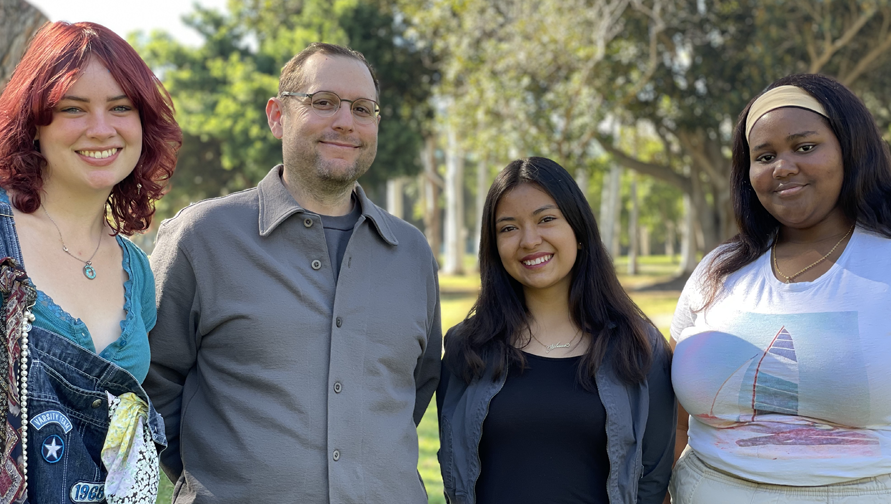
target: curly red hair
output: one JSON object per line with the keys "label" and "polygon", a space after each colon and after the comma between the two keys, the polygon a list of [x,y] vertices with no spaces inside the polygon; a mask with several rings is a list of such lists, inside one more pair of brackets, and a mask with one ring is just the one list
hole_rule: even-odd
{"label": "curly red hair", "polygon": [[91,57],[96,58],[105,66],[138,110],[143,130],[143,142],[141,155],[133,171],[114,187],[106,203],[112,229],[117,233],[128,235],[146,230],[150,226],[155,209],[154,202],[161,197],[176,165],[176,154],[182,143],[182,133],[174,117],[175,112],[172,100],[160,81],[130,45],[114,32],[98,24],[87,22],[74,23],[54,22],[43,26],[33,38],[0,98],[0,186],[14,191],[13,203],[21,212],[30,213],[40,208],[43,173],[46,161],[35,145],[37,127],[51,124],[53,109],[89,63]]}

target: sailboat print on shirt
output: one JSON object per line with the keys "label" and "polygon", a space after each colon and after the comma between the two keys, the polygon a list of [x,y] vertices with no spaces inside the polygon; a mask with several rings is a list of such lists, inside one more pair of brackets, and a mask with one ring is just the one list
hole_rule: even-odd
{"label": "sailboat print on shirt", "polygon": [[[792,415],[798,415],[798,387],[799,383],[798,364],[792,337],[783,325],[766,349],[747,360],[728,377],[716,393],[709,413],[696,415],[703,419],[708,419],[712,424],[719,419],[714,413],[715,404],[730,404],[735,403],[739,405],[739,414],[735,421],[728,421],[726,427],[731,427],[740,422],[752,422],[759,413],[778,413]],[[726,421],[727,415],[722,415]]]}
{"label": "sailboat print on shirt", "polygon": [[[763,413],[777,413],[791,415],[798,415],[798,398],[799,378],[798,363],[791,334],[783,326],[778,332],[755,366],[749,366],[744,383],[749,383],[748,374],[753,373],[751,393],[747,395],[751,398],[751,405],[753,412],[750,421],[754,421],[756,415]],[[746,394],[747,390],[743,389],[739,393]]]}
{"label": "sailboat print on shirt", "polygon": [[[733,428],[745,424],[749,429],[762,435],[737,440],[736,444],[741,447],[749,447],[773,445],[798,445],[803,446],[826,445],[879,445],[878,440],[865,433],[826,423],[817,422],[801,417],[796,422],[774,422],[764,415],[799,416],[799,365],[792,334],[782,325],[765,350],[747,360],[728,377],[715,395],[710,412],[696,416],[719,428]],[[714,414],[715,404],[731,404],[735,402],[739,407],[739,413],[734,422],[723,415],[723,421]],[[736,401],[731,400],[736,394]]]}

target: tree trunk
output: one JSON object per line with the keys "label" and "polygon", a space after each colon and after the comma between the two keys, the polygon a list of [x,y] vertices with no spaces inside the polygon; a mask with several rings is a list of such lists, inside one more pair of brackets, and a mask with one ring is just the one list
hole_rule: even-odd
{"label": "tree trunk", "polygon": [[684,220],[681,232],[682,237],[681,242],[681,252],[680,273],[685,274],[691,274],[695,268],[697,263],[696,256],[696,247],[695,228],[694,207],[692,201],[693,198],[689,195],[685,195],[683,200],[684,204]]}
{"label": "tree trunk", "polygon": [[587,169],[583,168],[578,168],[575,173],[575,181],[586,198],[587,200],[587,192],[589,184],[589,174]]}
{"label": "tree trunk", "polygon": [[17,64],[21,58],[30,39],[33,35],[48,19],[37,9],[23,0],[0,0],[0,91],[4,88]]}
{"label": "tree trunk", "polygon": [[666,228],[665,247],[665,254],[670,257],[671,263],[675,261],[676,226],[674,221],[668,219],[665,223]]}
{"label": "tree trunk", "polygon": [[621,187],[621,180],[624,169],[619,165],[616,175],[611,178],[611,198],[613,206],[612,211],[613,222],[612,227],[612,240],[610,252],[611,257],[615,259],[619,257],[621,249],[621,212],[622,208]]}
{"label": "tree trunk", "polygon": [[628,275],[636,275],[638,272],[638,239],[639,233],[638,226],[639,208],[637,194],[637,185],[636,174],[632,172],[630,188],[631,210],[628,227],[629,239],[628,266]]}
{"label": "tree trunk", "polygon": [[648,226],[644,226],[639,228],[640,236],[640,255],[645,257],[651,255],[651,238]]}
{"label": "tree trunk", "polygon": [[397,178],[393,179],[387,180],[386,186],[387,200],[387,211],[392,215],[400,219],[404,219],[404,196],[405,178]]}
{"label": "tree trunk", "polygon": [[441,251],[442,227],[439,199],[442,181],[437,172],[435,156],[436,146],[436,137],[431,135],[425,139],[425,144],[422,154],[422,163],[425,171],[422,175],[422,191],[424,214],[424,232],[429,245],[435,257],[439,258]]}
{"label": "tree trunk", "polygon": [[488,162],[486,158],[482,158],[478,161],[476,177],[476,203],[475,236],[475,249],[477,252],[476,269],[479,270],[479,253],[482,230],[482,223],[484,206],[489,184]]}
{"label": "tree trunk", "polygon": [[613,254],[618,240],[618,228],[617,224],[618,220],[620,197],[622,167],[614,162],[610,170],[609,176],[604,178],[604,182],[602,190],[600,222],[601,239],[605,248],[609,253]]}
{"label": "tree trunk", "polygon": [[463,172],[464,158],[463,150],[459,142],[457,132],[450,125],[448,133],[446,156],[446,178],[445,182],[446,202],[446,210],[445,255],[443,273],[452,275],[463,274],[464,236]]}

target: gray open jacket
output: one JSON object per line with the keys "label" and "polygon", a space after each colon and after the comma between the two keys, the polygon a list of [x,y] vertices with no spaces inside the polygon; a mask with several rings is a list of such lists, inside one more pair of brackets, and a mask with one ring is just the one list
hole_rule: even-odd
{"label": "gray open jacket", "polygon": [[[614,373],[610,348],[595,376],[595,383],[606,412],[607,447],[610,471],[607,481],[607,490],[610,504],[660,504],[664,498],[672,468],[677,412],[670,377],[670,351],[658,331],[651,327],[649,333],[654,351],[653,363],[645,382],[633,385],[624,384]],[[483,426],[492,398],[500,391],[506,380],[506,372],[493,381],[492,366],[488,366],[485,375],[469,384],[448,370],[444,362],[437,396],[441,447],[438,454],[447,501],[451,504],[476,504],[475,488],[481,469],[478,450]]]}

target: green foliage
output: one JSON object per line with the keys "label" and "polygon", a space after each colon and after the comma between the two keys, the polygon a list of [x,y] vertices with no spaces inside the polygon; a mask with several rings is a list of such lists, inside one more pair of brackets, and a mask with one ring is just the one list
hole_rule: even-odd
{"label": "green foliage", "polygon": [[[400,0],[400,6],[412,22],[414,36],[441,59],[442,83],[438,88],[447,120],[464,134],[466,149],[478,155],[506,158],[505,153],[533,153],[554,157],[571,168],[585,166],[605,150],[623,165],[666,182],[689,196],[708,250],[735,231],[729,196],[729,140],[737,117],[748,101],[775,79],[793,72],[823,72],[834,76],[860,94],[884,127],[891,121],[886,95],[891,79],[891,3],[865,0],[787,0],[779,3],[750,0],[470,0]],[[662,142],[662,154],[648,158],[631,155],[611,133],[615,124],[634,127],[648,124],[652,136]]]}
{"label": "green foliage", "polygon": [[363,53],[376,69],[381,82],[382,121],[380,126],[378,154],[373,168],[361,181],[373,186],[390,177],[417,173],[420,168],[418,160],[425,126],[432,114],[427,101],[434,78],[429,58],[401,36],[404,28],[386,2],[370,0],[230,0],[227,13],[197,6],[185,21],[205,38],[200,47],[185,47],[163,32],[132,35],[131,41],[149,65],[155,68],[176,103],[178,120],[184,132],[184,142],[169,194],[159,203],[159,213],[164,217],[190,202],[253,186],[276,164],[281,163],[281,144],[269,131],[265,111],[266,100],[276,95],[281,66],[311,42],[320,41],[350,46]]}

